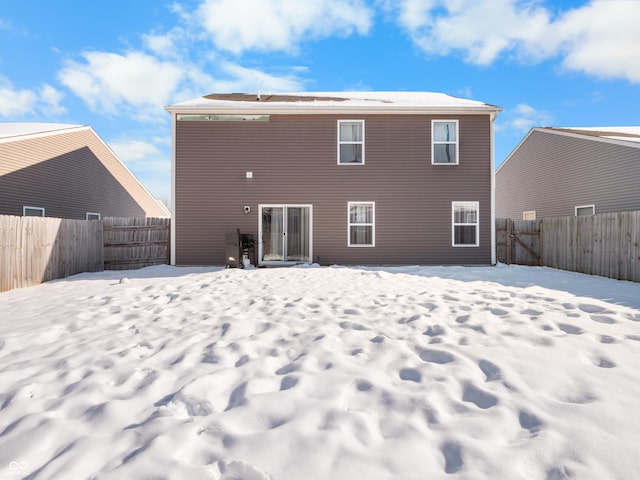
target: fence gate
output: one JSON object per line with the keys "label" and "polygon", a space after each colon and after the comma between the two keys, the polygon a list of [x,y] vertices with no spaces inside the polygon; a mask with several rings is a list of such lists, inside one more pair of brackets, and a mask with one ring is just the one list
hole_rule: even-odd
{"label": "fence gate", "polygon": [[496,219],[496,240],[497,260],[502,263],[511,264],[538,266],[542,265],[541,259],[542,243],[542,220],[515,220],[504,218]]}

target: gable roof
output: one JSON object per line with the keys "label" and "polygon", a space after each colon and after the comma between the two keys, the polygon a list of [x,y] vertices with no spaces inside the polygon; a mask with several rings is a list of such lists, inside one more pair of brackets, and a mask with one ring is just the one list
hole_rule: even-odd
{"label": "gable roof", "polygon": [[620,145],[635,148],[640,148],[640,126],[623,126],[621,127],[533,127],[519,143],[501,164],[496,171],[496,173],[501,170],[518,150],[534,132],[543,132],[552,134],[570,136],[580,138],[589,141],[595,141]]}
{"label": "gable roof", "polygon": [[217,113],[236,113],[240,111],[256,113],[329,113],[345,112],[354,113],[443,113],[459,112],[496,114],[502,108],[474,100],[450,96],[442,93],[426,92],[358,92],[304,92],[269,94],[227,93],[213,94],[167,106],[166,110],[172,113],[202,113],[215,111]]}
{"label": "gable roof", "polygon": [[[84,135],[89,135],[92,140],[105,148],[107,157],[96,154],[98,159],[104,164],[106,158],[112,157],[108,160],[112,167],[105,166],[117,180],[139,204],[146,211],[148,216],[170,217],[170,212],[160,201],[155,198],[106,143],[90,126],[75,125],[71,124],[43,123],[0,122],[0,144],[9,144],[13,142],[21,142],[51,136],[73,134],[80,132]],[[21,166],[47,158],[47,149],[43,149],[35,155],[20,162]],[[2,175],[2,169],[0,169],[0,175]]]}

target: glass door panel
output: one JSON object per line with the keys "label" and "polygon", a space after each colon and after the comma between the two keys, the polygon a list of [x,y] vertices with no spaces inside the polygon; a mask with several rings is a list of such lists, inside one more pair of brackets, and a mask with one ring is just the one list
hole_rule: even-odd
{"label": "glass door panel", "polygon": [[304,262],[309,261],[309,242],[310,238],[309,219],[309,207],[286,207],[287,226],[286,235],[286,257],[288,261]]}
{"label": "glass door panel", "polygon": [[311,206],[284,206],[261,206],[260,224],[259,228],[261,236],[261,262],[311,262]]}
{"label": "glass door panel", "polygon": [[284,207],[263,207],[262,212],[262,241],[263,249],[262,260],[267,261],[281,261],[285,260],[283,239],[284,235]]}

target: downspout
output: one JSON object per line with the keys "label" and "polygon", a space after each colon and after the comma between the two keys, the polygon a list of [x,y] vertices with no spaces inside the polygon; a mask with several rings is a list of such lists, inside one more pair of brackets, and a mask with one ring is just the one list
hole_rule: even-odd
{"label": "downspout", "polygon": [[490,114],[490,156],[491,194],[491,265],[496,266],[496,237],[495,220],[496,222],[495,213],[495,148],[494,127],[495,121],[498,115],[497,111]]}
{"label": "downspout", "polygon": [[172,112],[172,123],[171,130],[172,128],[171,147],[171,219],[170,226],[171,224],[170,235],[170,264],[175,266],[176,262],[176,124],[177,114]]}

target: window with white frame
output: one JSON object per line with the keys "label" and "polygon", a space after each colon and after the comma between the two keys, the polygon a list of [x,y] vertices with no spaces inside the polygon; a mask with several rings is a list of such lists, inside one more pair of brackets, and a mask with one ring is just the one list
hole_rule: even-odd
{"label": "window with white frame", "polygon": [[590,216],[595,214],[595,205],[583,205],[581,206],[576,206],[575,209],[575,216]]}
{"label": "window with white frame", "polygon": [[452,246],[479,246],[479,202],[452,202]]}
{"label": "window with white frame", "polygon": [[524,211],[523,214],[523,220],[536,220],[536,211]]}
{"label": "window with white frame", "polygon": [[348,202],[348,247],[371,247],[375,246],[375,202]]}
{"label": "window with white frame", "polygon": [[100,220],[101,216],[100,213],[90,212],[86,212],[86,220]]}
{"label": "window with white frame", "polygon": [[45,215],[45,209],[40,207],[24,206],[23,207],[23,216],[37,216],[44,217]]}
{"label": "window with white frame", "polygon": [[432,120],[432,164],[443,165],[455,165],[459,163],[458,146],[458,120]]}
{"label": "window with white frame", "polygon": [[360,165],[364,164],[364,120],[338,120],[338,164],[343,165]]}

